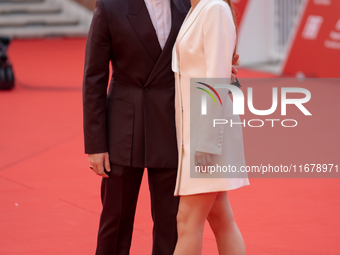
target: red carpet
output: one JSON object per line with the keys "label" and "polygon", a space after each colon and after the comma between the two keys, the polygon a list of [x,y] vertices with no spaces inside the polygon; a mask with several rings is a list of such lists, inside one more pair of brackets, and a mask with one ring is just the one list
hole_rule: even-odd
{"label": "red carpet", "polygon": [[[87,255],[94,254],[100,210],[100,178],[94,175],[88,166],[87,157],[83,154],[81,91],[85,39],[54,39],[50,40],[14,41],[11,46],[10,53],[18,83],[14,90],[0,93],[0,254],[51,255]],[[331,255],[340,254],[338,240],[340,236],[340,179],[251,179],[251,186],[230,192],[230,198],[237,222],[244,237],[248,255]],[[307,107],[313,114],[313,119],[309,118],[301,122],[301,127],[278,136],[272,129],[266,129],[265,133],[245,127],[244,133],[247,164],[276,163],[314,163],[339,163],[339,134],[340,120],[338,95],[340,94],[340,86],[325,84],[325,91],[316,86],[310,88],[313,99]],[[151,254],[151,230],[152,226],[147,179],[143,180],[137,211],[131,254],[146,255]],[[218,254],[213,236],[207,225],[204,237],[204,254]],[[270,75],[241,69],[238,77],[273,77]],[[265,86],[254,88],[254,93],[266,93]],[[268,104],[269,100],[262,100],[259,105]],[[318,125],[315,124],[315,117],[320,120]],[[302,115],[297,111],[294,116]]]}

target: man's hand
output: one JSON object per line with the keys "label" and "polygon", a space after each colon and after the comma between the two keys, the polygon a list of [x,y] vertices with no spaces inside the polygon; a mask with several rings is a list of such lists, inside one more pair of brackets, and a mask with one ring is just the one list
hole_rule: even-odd
{"label": "man's hand", "polygon": [[239,56],[239,54],[235,54],[232,61],[232,68],[231,81],[232,83],[235,79],[238,72],[237,68],[235,67],[240,65]]}
{"label": "man's hand", "polygon": [[108,152],[105,153],[91,154],[88,155],[90,163],[90,167],[96,174],[106,178],[110,177],[105,173],[104,168],[105,166],[106,171],[109,172],[111,171],[110,167],[109,156]]}

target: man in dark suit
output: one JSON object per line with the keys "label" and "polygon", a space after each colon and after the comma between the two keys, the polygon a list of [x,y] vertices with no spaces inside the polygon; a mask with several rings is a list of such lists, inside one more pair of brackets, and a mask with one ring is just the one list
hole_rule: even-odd
{"label": "man in dark suit", "polygon": [[[129,254],[137,199],[144,169],[148,168],[148,176],[151,199],[151,210],[154,223],[152,255],[169,255],[173,254],[177,239],[176,217],[178,206],[178,197],[173,196],[177,174],[177,150],[175,126],[174,93],[174,75],[171,69],[171,53],[177,34],[190,6],[190,0],[169,0],[169,12],[171,16],[171,28],[167,36],[166,42],[160,45],[159,28],[155,29],[155,14],[150,13],[150,9],[143,0],[97,0],[92,22],[89,32],[86,46],[83,88],[83,102],[85,153],[89,154],[90,166],[96,174],[103,176],[101,194],[103,209],[101,214],[96,255],[116,255]],[[113,69],[108,92],[109,70],[110,61]]]}

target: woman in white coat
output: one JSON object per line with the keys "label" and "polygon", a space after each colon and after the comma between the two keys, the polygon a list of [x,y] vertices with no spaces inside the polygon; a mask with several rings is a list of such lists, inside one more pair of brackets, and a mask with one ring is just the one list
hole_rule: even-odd
{"label": "woman in white coat", "polygon": [[[209,173],[200,172],[202,178],[190,178],[190,166],[212,165],[216,164],[234,166],[238,169],[245,165],[242,131],[242,124],[230,127],[224,124],[212,131],[210,135],[203,136],[198,134],[207,133],[206,126],[200,119],[200,107],[192,107],[194,95],[190,94],[190,78],[231,78],[232,62],[235,52],[237,37],[231,0],[191,0],[191,8],[180,30],[173,50],[172,63],[172,68],[175,74],[175,82],[176,90],[175,99],[177,140],[179,155],[178,173],[175,194],[181,196],[177,218],[178,230],[178,240],[174,255],[196,255],[201,254],[204,223],[207,219],[214,233],[220,255],[240,255],[245,254],[245,245],[241,234],[234,220],[233,213],[228,198],[227,191],[241,187],[249,184],[247,176],[242,174],[240,178],[207,178]],[[223,106],[218,114],[223,113],[224,118],[240,123],[240,117],[232,114],[232,102],[228,94],[228,89],[218,90],[223,102]],[[195,90],[197,94],[202,92]]]}

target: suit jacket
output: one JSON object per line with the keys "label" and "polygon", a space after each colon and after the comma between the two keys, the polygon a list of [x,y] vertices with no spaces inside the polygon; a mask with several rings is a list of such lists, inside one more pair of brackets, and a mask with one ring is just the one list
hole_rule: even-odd
{"label": "suit jacket", "polygon": [[[212,154],[212,160],[213,166],[234,166],[238,168],[245,165],[242,131],[242,125],[234,125],[231,129],[230,125],[219,125],[213,128],[212,119],[226,119],[235,123],[240,123],[239,115],[233,115],[233,105],[228,93],[229,89],[216,89],[222,100],[223,106],[214,104],[213,100],[208,97],[207,102],[207,116],[201,116],[201,98],[202,90],[196,89],[197,84],[191,89],[191,78],[200,78],[200,81],[207,82],[207,78],[220,78],[221,83],[230,82],[233,54],[236,41],[236,31],[231,10],[227,3],[222,0],[201,0],[184,21],[173,49],[172,68],[175,73],[176,81],[175,89],[176,91],[175,100],[177,139],[179,151],[179,159],[178,174],[175,195],[185,195],[230,190],[249,184],[246,174],[233,175],[231,179],[225,174],[216,179],[216,174],[213,176],[206,173],[199,173],[195,175],[190,175],[195,171],[194,152],[198,151]],[[202,178],[190,178],[194,176]]]}
{"label": "suit jacket", "polygon": [[[97,0],[92,22],[90,28],[86,45],[84,76],[83,81],[83,106],[85,153],[91,154],[105,152],[109,152],[111,162],[119,165],[137,167],[176,168],[178,160],[176,140],[174,101],[174,77],[171,67],[171,51],[182,22],[188,10],[189,0],[172,0],[171,5],[172,24],[169,36],[163,50],[161,48],[147,9],[143,0]],[[110,62],[113,69],[108,91],[109,69]]]}

